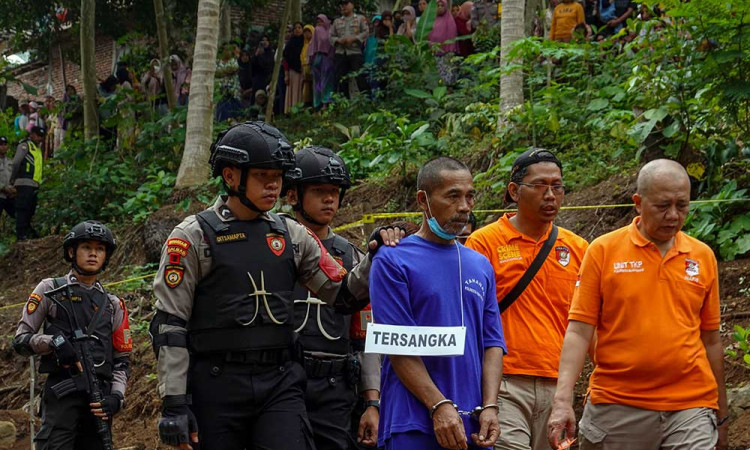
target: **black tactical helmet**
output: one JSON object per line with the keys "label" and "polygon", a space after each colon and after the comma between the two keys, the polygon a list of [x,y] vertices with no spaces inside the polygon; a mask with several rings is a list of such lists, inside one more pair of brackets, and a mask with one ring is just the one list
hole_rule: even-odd
{"label": "black tactical helmet", "polygon": [[284,135],[276,128],[263,122],[255,121],[236,125],[220,133],[211,147],[211,155],[209,161],[211,165],[213,177],[220,176],[224,167],[231,166],[244,169],[251,168],[277,169],[285,171],[295,168],[293,148]]}
{"label": "black tactical helmet", "polygon": [[289,187],[306,183],[328,183],[340,186],[344,190],[351,187],[350,174],[343,159],[337,154],[328,148],[320,146],[310,146],[302,149],[295,154],[296,166],[294,170],[288,172],[285,181]]}
{"label": "black tactical helmet", "polygon": [[291,187],[297,187],[297,202],[293,207],[294,211],[299,211],[306,220],[314,224],[323,225],[312,218],[302,207],[304,190],[299,187],[305,184],[318,183],[336,185],[340,187],[339,202],[340,207],[347,189],[351,186],[350,175],[345,163],[341,157],[330,149],[319,146],[310,146],[302,149],[296,153],[295,158],[297,166],[294,170],[287,172],[282,191],[283,196]]}
{"label": "black tactical helmet", "polygon": [[63,241],[64,260],[72,263],[74,268],[82,274],[89,275],[78,267],[76,263],[75,258],[70,256],[68,250],[77,246],[80,242],[89,241],[98,241],[104,243],[106,247],[106,254],[104,263],[99,271],[103,271],[106,267],[112,254],[117,247],[117,243],[110,229],[99,221],[87,220],[76,225],[72,229],[65,237]]}

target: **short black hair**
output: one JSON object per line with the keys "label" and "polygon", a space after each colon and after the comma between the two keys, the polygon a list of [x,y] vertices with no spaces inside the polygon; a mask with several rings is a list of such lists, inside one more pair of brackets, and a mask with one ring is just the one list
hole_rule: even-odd
{"label": "short black hair", "polygon": [[417,189],[425,191],[429,193],[442,182],[440,174],[443,171],[464,171],[471,172],[467,165],[455,158],[446,156],[440,156],[430,160],[420,168],[417,179]]}

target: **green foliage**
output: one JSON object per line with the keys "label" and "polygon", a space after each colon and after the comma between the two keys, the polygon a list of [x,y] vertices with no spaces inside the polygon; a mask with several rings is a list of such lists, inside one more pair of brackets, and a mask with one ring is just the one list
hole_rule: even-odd
{"label": "green foliage", "polygon": [[349,140],[341,146],[340,153],[355,178],[362,178],[370,175],[383,176],[389,173],[393,167],[400,167],[401,175],[405,176],[408,165],[417,165],[427,160],[437,152],[436,140],[429,130],[429,123],[421,121],[412,123],[407,117],[399,116],[385,110],[381,110],[367,116],[365,120],[364,131],[357,127],[348,128],[340,124],[335,125]]}
{"label": "green foliage", "polygon": [[437,13],[437,0],[430,0],[417,25],[415,37],[418,42],[423,42],[427,41],[429,35],[432,31]]}
{"label": "green foliage", "polygon": [[750,368],[750,325],[746,328],[740,325],[735,325],[732,335],[733,340],[735,341],[733,345],[725,350],[725,353],[733,358],[737,358],[741,356],[745,364]]}
{"label": "green foliage", "polygon": [[[114,115],[104,123],[109,126],[131,129],[136,136],[134,147],[114,149],[107,142],[96,140],[85,142],[80,138],[66,139],[62,148],[54,153],[53,157],[45,162],[44,177],[39,196],[40,203],[34,220],[39,231],[59,232],[83,220],[95,218],[107,223],[116,224],[126,218],[136,223],[143,221],[150,213],[159,208],[171,194],[179,164],[184,133],[185,109],[179,108],[167,115],[150,119],[146,115],[136,116],[135,111],[145,111],[149,105],[135,102],[122,102]],[[109,101],[117,102],[117,96],[113,96]]]}
{"label": "green foliage", "polygon": [[[725,260],[732,260],[739,256],[750,252],[750,206],[747,201],[740,202],[722,202],[697,204],[692,205],[690,214],[686,220],[684,228],[685,232],[709,245]],[[728,200],[747,199],[747,189],[738,189],[736,181],[732,180],[728,183],[715,195],[710,197],[709,200]]]}

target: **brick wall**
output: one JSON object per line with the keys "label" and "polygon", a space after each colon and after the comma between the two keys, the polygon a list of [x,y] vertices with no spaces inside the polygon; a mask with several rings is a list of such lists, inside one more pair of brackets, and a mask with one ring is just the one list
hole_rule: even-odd
{"label": "brick wall", "polygon": [[[28,84],[37,88],[38,94],[33,96],[25,92],[23,88],[17,83],[8,83],[8,95],[20,100],[28,99],[43,102],[47,94],[47,86],[49,79],[49,70],[52,74],[51,81],[53,89],[52,95],[58,99],[62,99],[64,92],[64,87],[59,52],[54,51],[52,57],[51,64],[21,72],[15,77]],[[95,49],[96,75],[98,81],[104,80],[113,72],[113,41],[111,37],[105,36],[97,36]],[[80,95],[83,91],[81,80],[82,80],[79,61],[70,61],[66,59],[65,64],[65,71],[67,83],[75,86]]]}

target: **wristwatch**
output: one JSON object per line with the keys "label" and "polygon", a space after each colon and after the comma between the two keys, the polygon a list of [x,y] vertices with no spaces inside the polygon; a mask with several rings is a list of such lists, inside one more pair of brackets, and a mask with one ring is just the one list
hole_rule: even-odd
{"label": "wristwatch", "polygon": [[377,400],[371,400],[365,401],[365,408],[372,407],[370,406],[377,408],[379,411],[380,404],[379,399]]}
{"label": "wristwatch", "polygon": [[50,344],[53,348],[58,349],[64,344],[66,340],[65,340],[64,336],[60,335],[56,335],[52,340]]}

